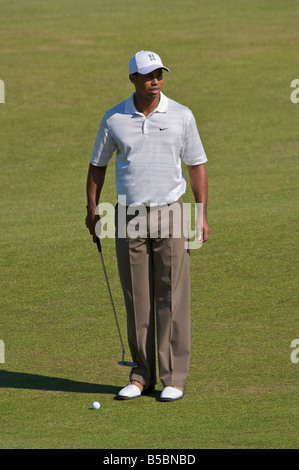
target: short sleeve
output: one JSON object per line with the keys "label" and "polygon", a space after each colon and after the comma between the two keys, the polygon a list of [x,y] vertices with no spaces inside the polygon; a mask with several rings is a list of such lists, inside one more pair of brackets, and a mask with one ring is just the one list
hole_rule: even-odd
{"label": "short sleeve", "polygon": [[189,119],[186,125],[186,129],[181,156],[184,163],[188,165],[196,165],[206,163],[207,159],[201,140],[199,135],[197,125],[193,113],[190,111]]}
{"label": "short sleeve", "polygon": [[115,144],[111,136],[107,123],[106,114],[102,120],[96,138],[92,155],[90,163],[96,166],[106,166],[111,158],[116,148]]}

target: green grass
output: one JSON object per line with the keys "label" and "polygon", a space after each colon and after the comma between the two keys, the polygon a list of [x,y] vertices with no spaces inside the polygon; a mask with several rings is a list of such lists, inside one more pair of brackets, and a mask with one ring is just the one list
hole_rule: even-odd
{"label": "green grass", "polygon": [[[0,365],[1,448],[58,448],[141,449],[298,448],[298,365],[290,361],[290,342],[299,336],[297,284],[298,119],[299,106],[290,102],[290,82],[298,76],[298,28],[299,10],[297,0],[207,1],[199,0],[171,1],[141,3],[136,0],[79,1],[1,0],[0,77],[5,83],[5,104],[0,104],[1,206],[1,309],[0,338],[5,342],[5,363]],[[104,111],[125,98],[133,91],[128,78],[128,59],[139,49],[157,50],[172,72],[165,77],[164,94],[192,108],[208,158],[210,241],[192,254],[192,357],[185,399],[173,404],[160,403],[154,396],[123,404],[113,399],[119,388],[126,384],[129,372],[116,364],[122,354],[98,253],[85,227],[85,186],[87,169],[99,123]],[[103,241],[104,254],[123,333],[126,327],[124,307],[117,271],[113,239]],[[110,164],[103,193],[104,201],[115,203],[114,164]],[[102,403],[99,411],[90,410],[94,399]],[[190,186],[184,201],[192,202]]]}

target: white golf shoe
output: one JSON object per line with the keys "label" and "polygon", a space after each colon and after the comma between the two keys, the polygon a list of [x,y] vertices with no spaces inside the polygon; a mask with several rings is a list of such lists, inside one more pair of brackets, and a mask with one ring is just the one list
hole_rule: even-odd
{"label": "white golf shoe", "polygon": [[185,392],[184,391],[174,387],[168,386],[164,388],[160,395],[160,400],[163,401],[173,401],[181,399],[185,394]]}
{"label": "white golf shoe", "polygon": [[120,390],[117,396],[119,399],[128,400],[137,398],[141,396],[141,390],[136,385],[130,384]]}

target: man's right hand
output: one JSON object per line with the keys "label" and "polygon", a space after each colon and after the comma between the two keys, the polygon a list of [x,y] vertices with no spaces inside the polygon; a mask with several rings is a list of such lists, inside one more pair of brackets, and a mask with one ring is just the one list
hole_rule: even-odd
{"label": "man's right hand", "polygon": [[[93,212],[88,211],[85,221],[85,224],[88,229],[90,233],[93,237],[93,242],[96,242],[97,236],[95,229],[96,225],[100,219],[100,217]],[[99,226],[97,227],[97,231],[98,233]],[[100,235],[99,232],[98,235]]]}

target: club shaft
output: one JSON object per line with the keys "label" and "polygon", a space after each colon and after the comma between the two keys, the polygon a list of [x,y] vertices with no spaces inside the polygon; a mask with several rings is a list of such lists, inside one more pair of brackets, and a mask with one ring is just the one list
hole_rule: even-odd
{"label": "club shaft", "polygon": [[104,272],[108,289],[109,290],[110,298],[113,309],[113,311],[118,330],[119,336],[121,343],[122,349],[122,353],[123,357],[122,360],[124,360],[125,350],[120,328],[116,312],[112,294],[108,277],[107,273],[103,256],[102,251],[100,251],[101,258]]}
{"label": "club shaft", "polygon": [[120,328],[117,316],[115,307],[108,277],[105,264],[104,259],[102,252],[101,243],[99,238],[97,238],[96,241],[98,250],[101,256],[102,263],[105,276],[108,289],[109,290],[110,298],[117,327],[122,348],[122,361],[119,361],[118,364],[129,367],[138,367],[138,363],[126,361],[124,360],[125,354],[125,350]]}

